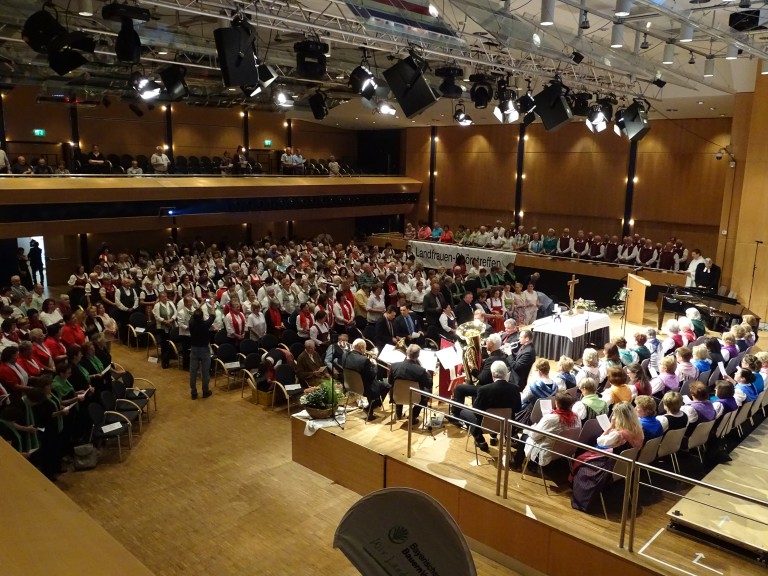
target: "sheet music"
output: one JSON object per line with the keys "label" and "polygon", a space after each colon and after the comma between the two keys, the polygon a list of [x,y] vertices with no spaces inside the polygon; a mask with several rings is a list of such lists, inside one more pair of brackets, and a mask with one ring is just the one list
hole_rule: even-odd
{"label": "sheet music", "polygon": [[723,376],[727,375],[726,374],[726,370],[723,362],[721,361],[717,363],[720,370],[720,374]]}
{"label": "sheet music", "polygon": [[552,403],[552,399],[544,399],[540,400],[540,406],[542,414],[542,415],[546,415],[551,413],[553,409]]}
{"label": "sheet music", "polygon": [[405,360],[405,354],[398,350],[396,350],[394,346],[390,344],[386,344],[378,356],[378,359],[385,363],[392,364],[401,362]]}
{"label": "sheet music", "polygon": [[427,371],[434,372],[437,367],[437,361],[438,361],[436,353],[434,351],[422,349],[419,356],[419,360],[421,364]]}
{"label": "sheet music", "polygon": [[655,378],[659,376],[658,372],[656,370],[653,366],[649,365],[648,368],[650,375],[651,373],[652,378]]}
{"label": "sheet music", "polygon": [[449,370],[461,364],[462,362],[461,355],[457,353],[454,347],[442,349],[436,352],[436,356],[443,368]]}
{"label": "sheet music", "polygon": [[596,419],[598,423],[605,432],[610,426],[610,420],[606,414],[599,414]]}

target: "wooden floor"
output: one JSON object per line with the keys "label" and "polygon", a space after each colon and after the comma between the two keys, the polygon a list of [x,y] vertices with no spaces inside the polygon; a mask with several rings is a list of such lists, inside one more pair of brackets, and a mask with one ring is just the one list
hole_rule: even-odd
{"label": "wooden floor", "polygon": [[[150,569],[157,575],[218,576],[254,574],[267,575],[350,575],[358,573],[340,552],[331,548],[334,531],[345,512],[360,496],[291,461],[290,421],[285,412],[274,412],[241,399],[239,391],[215,393],[210,399],[189,400],[188,375],[175,368],[165,370],[146,361],[145,355],[117,345],[113,352],[116,361],[133,368],[135,375],[151,378],[158,387],[158,410],[131,452],[119,464],[116,451],[109,451],[95,471],[63,473],[57,485]],[[519,574],[475,553],[478,574],[496,576]]]}
{"label": "wooden floor", "polygon": [[[715,493],[705,488],[695,487],[688,493],[688,497],[695,500],[682,500],[670,509],[668,514],[675,523],[692,528],[708,539],[733,544],[768,559],[768,515],[763,507]],[[740,445],[731,452],[731,461],[717,466],[704,478],[704,482],[768,502],[768,425],[762,425],[751,433]]]}
{"label": "wooden floor", "polygon": [[[188,375],[175,368],[165,370],[146,361],[145,353],[115,346],[114,360],[130,367],[136,375],[151,378],[158,387],[158,411],[124,462],[118,464],[116,452],[108,452],[96,470],[62,474],[58,486],[157,575],[301,574],[340,575],[357,573],[341,553],[331,548],[333,533],[343,514],[360,496],[291,461],[291,436],[289,420],[284,411],[275,413],[240,398],[239,392],[215,392],[211,399],[189,401]],[[511,476],[509,504],[549,521],[559,521],[566,530],[577,529],[596,542],[615,547],[618,525],[614,505],[611,521],[575,512],[564,494],[545,498],[541,484]],[[457,430],[438,433],[436,440],[425,434],[418,439],[413,460],[432,472],[460,482],[475,482],[481,490],[492,491],[490,466],[471,467],[472,454],[463,452],[464,442]],[[698,548],[685,538],[662,530],[645,552],[667,559],[673,555],[688,574],[713,576],[710,572],[690,564]],[[666,525],[665,513],[675,500],[666,498],[652,506],[643,506],[637,541],[638,549]],[[359,424],[360,434],[376,436],[391,444],[392,453],[404,457],[403,431],[391,432],[380,423],[366,426]],[[491,576],[518,573],[475,553],[479,573]],[[730,555],[714,552],[710,558],[724,568],[721,573],[747,575],[762,573],[749,567],[738,571],[729,564]],[[659,573],[680,575],[679,571],[659,565]],[[654,315],[650,304],[646,310],[646,321],[652,326]],[[629,325],[627,335],[633,334],[636,327]]]}

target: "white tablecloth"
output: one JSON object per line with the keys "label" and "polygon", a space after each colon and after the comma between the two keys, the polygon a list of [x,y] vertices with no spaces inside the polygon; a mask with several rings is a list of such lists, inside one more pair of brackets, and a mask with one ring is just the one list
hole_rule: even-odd
{"label": "white tablecloth", "polygon": [[570,316],[566,313],[560,314],[560,321],[555,321],[553,316],[537,320],[531,329],[536,333],[543,333],[565,337],[572,340],[583,335],[603,328],[610,327],[610,317],[606,314],[595,312],[586,312]]}

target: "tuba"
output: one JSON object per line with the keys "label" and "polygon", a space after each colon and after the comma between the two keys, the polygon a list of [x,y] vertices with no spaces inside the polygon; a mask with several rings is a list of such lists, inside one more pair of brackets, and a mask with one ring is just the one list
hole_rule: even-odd
{"label": "tuba", "polygon": [[464,342],[462,357],[462,361],[467,381],[472,382],[474,379],[473,374],[479,370],[481,362],[481,336],[486,329],[485,323],[475,320],[461,324],[456,329],[456,333]]}

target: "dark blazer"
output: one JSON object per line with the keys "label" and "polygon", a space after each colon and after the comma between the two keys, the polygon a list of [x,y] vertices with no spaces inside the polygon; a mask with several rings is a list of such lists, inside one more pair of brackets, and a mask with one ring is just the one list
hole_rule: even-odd
{"label": "dark blazer", "polygon": [[366,391],[370,391],[376,378],[377,372],[376,366],[370,361],[368,357],[356,351],[352,351],[348,353],[344,362],[344,368],[357,372],[361,375],[364,386]]}
{"label": "dark blazer", "polygon": [[530,371],[536,359],[536,353],[533,343],[520,346],[516,353],[508,357],[507,362],[509,367],[517,376],[519,380],[521,389],[525,388]]}
{"label": "dark blazer", "polygon": [[478,373],[472,375],[477,377],[478,384],[479,386],[490,384],[493,380],[491,373],[491,365],[497,361],[506,361],[506,355],[500,350],[494,350],[488,357],[484,359]]}
{"label": "dark blazer", "polygon": [[697,267],[695,274],[695,282],[697,286],[707,288],[711,290],[717,291],[719,287],[719,283],[721,272],[719,265],[713,264],[708,272],[706,270],[705,264],[701,262]]}
{"label": "dark blazer", "polygon": [[463,299],[460,303],[455,306],[454,313],[456,317],[457,325],[461,326],[460,325],[466,322],[471,322],[474,318],[474,309],[472,305],[468,305]]}
{"label": "dark blazer", "polygon": [[[400,315],[393,320],[395,335],[398,337],[406,337],[411,335],[411,332],[409,332],[406,320],[404,316]],[[417,332],[422,330],[421,323],[421,319],[415,314],[411,313],[409,315],[414,325],[414,330]]]}
{"label": "dark blazer", "polygon": [[390,372],[389,383],[393,386],[396,379],[400,379],[411,380],[418,383],[420,389],[425,390],[431,390],[433,382],[431,377],[424,367],[417,363],[406,359],[405,361],[393,364]]}
{"label": "dark blazer", "polygon": [[515,383],[502,380],[496,380],[478,389],[477,395],[473,402],[473,407],[480,410],[487,411],[491,408],[512,408],[512,416],[521,410],[521,396],[519,387]]}
{"label": "dark blazer", "polygon": [[430,291],[424,296],[423,303],[427,325],[434,326],[439,326],[439,318],[442,313],[442,308],[446,301],[441,293],[436,296]]}
{"label": "dark blazer", "polygon": [[[394,320],[390,323],[384,315],[375,323],[375,335],[373,341],[379,351],[381,351],[386,344],[392,344],[392,339],[395,335]],[[391,325],[392,330],[390,333],[390,325]]]}

